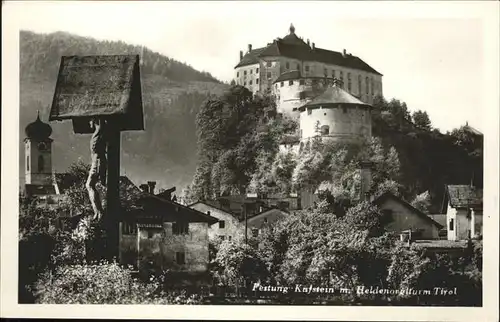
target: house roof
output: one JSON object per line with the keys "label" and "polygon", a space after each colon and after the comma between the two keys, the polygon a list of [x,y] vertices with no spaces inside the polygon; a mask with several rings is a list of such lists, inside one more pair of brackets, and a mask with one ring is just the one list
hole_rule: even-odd
{"label": "house roof", "polygon": [[483,136],[483,133],[476,129],[468,125],[468,122],[464,127],[463,125],[463,130],[470,132],[470,133],[475,135],[478,136]]}
{"label": "house roof", "polygon": [[205,201],[198,201],[191,204],[187,205],[187,207],[192,208],[194,205],[199,204],[203,204],[209,207],[225,213],[238,219],[239,219],[237,215],[231,212],[226,209],[223,209],[209,202]]}
{"label": "house roof", "polygon": [[[122,205],[131,205],[130,215],[137,216],[143,218],[149,218],[161,216],[178,216],[190,222],[207,222],[211,224],[218,222],[218,219],[173,201],[167,200],[149,193],[144,192],[135,185],[125,176],[120,176],[120,198],[122,201]],[[150,215],[149,210],[154,214]]]}
{"label": "house roof", "polygon": [[478,207],[482,207],[483,203],[483,190],[469,185],[447,185],[446,189],[447,193],[450,203],[453,208],[463,208]]}
{"label": "house roof", "polygon": [[412,205],[401,198],[397,196],[390,192],[386,192],[381,195],[372,201],[372,203],[378,206],[380,206],[384,201],[388,199],[392,199],[397,201],[406,207],[406,208],[415,213],[422,218],[430,222],[436,226],[441,230],[444,226],[436,221],[432,218],[420,210],[412,206]]}
{"label": "house roof", "polygon": [[345,105],[353,105],[364,106],[368,107],[371,106],[361,101],[352,95],[336,85],[326,87],[326,90],[321,94],[317,96],[307,103],[296,110],[303,111],[309,108],[314,108],[319,106],[332,105],[336,105],[340,104]]}
{"label": "house roof", "polygon": [[444,227],[446,226],[447,215],[445,214],[429,214],[428,216],[432,218],[434,220],[440,224]]}
{"label": "house roof", "polygon": [[339,52],[323,49],[316,47],[314,49],[307,45],[303,40],[296,36],[295,32],[291,31],[288,35],[281,39],[279,38],[269,44],[265,47],[253,50],[246,54],[235,67],[235,68],[259,62],[259,58],[274,56],[280,56],[297,59],[303,61],[314,61],[356,69],[374,73],[379,75],[383,75],[377,71],[361,59],[359,57],[349,54],[343,54]]}
{"label": "house roof", "polygon": [[[143,130],[143,111],[139,59],[139,55],[111,55],[107,56],[62,56],[51,109],[49,117],[49,121],[69,119],[111,115],[120,120],[122,130]],[[91,129],[83,126],[74,121],[75,133],[92,133]]]}
{"label": "house roof", "polygon": [[[254,219],[276,212],[287,215],[290,213],[288,212],[278,208],[273,207],[273,208],[266,209],[258,213],[248,216],[247,215],[247,220]],[[240,220],[243,221],[244,221],[244,219]]]}

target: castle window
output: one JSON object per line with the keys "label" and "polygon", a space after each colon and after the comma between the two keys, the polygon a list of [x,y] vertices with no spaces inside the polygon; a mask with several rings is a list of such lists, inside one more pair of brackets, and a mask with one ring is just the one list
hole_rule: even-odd
{"label": "castle window", "polygon": [[29,163],[30,161],[29,155],[27,155],[26,158],[26,170],[29,171],[30,169]]}
{"label": "castle window", "polygon": [[285,66],[285,70],[286,68],[288,70],[290,67],[290,63],[288,62],[286,62]]}
{"label": "castle window", "polygon": [[239,77],[239,72],[237,72],[237,77]]}
{"label": "castle window", "polygon": [[293,80],[290,80],[289,83],[290,86],[293,85],[294,81],[293,83]]}
{"label": "castle window", "polygon": [[271,67],[272,66],[272,62],[268,61],[266,65],[268,66],[266,67]]}
{"label": "castle window", "polygon": [[247,71],[245,69],[244,73],[245,77],[247,75]]}
{"label": "castle window", "polygon": [[283,81],[280,83],[280,87],[283,87],[284,86],[284,82]]}
{"label": "castle window", "polygon": [[246,86],[246,81],[244,81],[243,85]]}
{"label": "castle window", "polygon": [[259,79],[256,79],[255,82],[257,84],[259,84]]}
{"label": "castle window", "polygon": [[250,80],[249,83],[249,85],[252,85],[252,80]]}
{"label": "castle window", "polygon": [[305,71],[308,72],[309,72],[309,67],[307,64],[305,67]]}
{"label": "castle window", "polygon": [[[322,127],[321,125],[320,131],[321,135],[328,135],[329,133],[329,126],[327,125],[323,125]],[[325,114],[326,116],[326,113]]]}
{"label": "castle window", "polygon": [[371,79],[371,89],[373,95],[374,93],[374,81],[372,77]]}
{"label": "castle window", "polygon": [[224,229],[225,227],[225,221],[221,220],[220,222],[219,220],[219,227],[220,229]]}
{"label": "castle window", "polygon": [[40,173],[44,171],[44,159],[42,155],[41,154],[38,158],[38,172],[40,172]]}
{"label": "castle window", "polygon": [[299,82],[300,85],[305,85],[305,80],[301,79]]}
{"label": "castle window", "polygon": [[362,80],[361,75],[358,75],[358,92],[360,95],[362,91],[361,87],[362,89]]}
{"label": "castle window", "polygon": [[253,72],[253,69],[250,69],[250,74],[254,73]]}
{"label": "castle window", "polygon": [[454,230],[454,220],[452,217],[449,222],[449,230],[452,231]]}
{"label": "castle window", "polygon": [[189,228],[189,224],[186,222],[174,222],[172,225],[172,233],[175,235],[181,235],[188,234]]}
{"label": "castle window", "polygon": [[306,94],[305,91],[303,91],[299,93],[299,98],[300,100],[304,100],[306,98]]}
{"label": "castle window", "polygon": [[180,265],[181,265],[185,264],[185,253],[183,252],[176,252],[176,263]]}
{"label": "castle window", "polygon": [[232,240],[232,236],[228,236],[228,240],[231,241]]}
{"label": "castle window", "polygon": [[256,72],[254,73],[258,74],[259,70],[259,68],[256,68]]}
{"label": "castle window", "polygon": [[367,76],[366,79],[366,94],[369,94],[369,80]]}
{"label": "castle window", "polygon": [[267,75],[267,79],[271,79],[271,72],[268,72]]}

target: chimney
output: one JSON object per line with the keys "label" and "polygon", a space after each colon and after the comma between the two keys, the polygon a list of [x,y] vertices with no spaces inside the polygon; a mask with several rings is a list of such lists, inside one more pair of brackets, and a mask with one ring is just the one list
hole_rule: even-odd
{"label": "chimney", "polygon": [[252,45],[250,44],[248,44],[248,52],[251,52],[252,50]]}
{"label": "chimney", "polygon": [[310,46],[310,41],[311,40],[307,39],[307,45]]}
{"label": "chimney", "polygon": [[149,188],[149,193],[154,194],[155,191],[156,181],[149,181],[148,180],[147,185]]}
{"label": "chimney", "polygon": [[347,54],[346,49],[343,49],[343,54],[342,52],[343,57],[346,57]]}
{"label": "chimney", "polygon": [[372,181],[372,176],[371,171],[372,163],[368,161],[363,161],[360,163],[361,175],[361,183],[360,200],[363,201],[370,201],[370,192]]}
{"label": "chimney", "polygon": [[243,56],[243,52],[244,51],[240,50],[240,60],[242,60]]}
{"label": "chimney", "polygon": [[315,43],[313,41],[312,46],[313,51],[315,48]]}
{"label": "chimney", "polygon": [[209,212],[208,210],[206,214],[210,216],[211,214],[210,210]]}
{"label": "chimney", "polygon": [[142,184],[139,186],[142,191],[142,192],[147,193],[149,192],[149,186],[146,184]]}

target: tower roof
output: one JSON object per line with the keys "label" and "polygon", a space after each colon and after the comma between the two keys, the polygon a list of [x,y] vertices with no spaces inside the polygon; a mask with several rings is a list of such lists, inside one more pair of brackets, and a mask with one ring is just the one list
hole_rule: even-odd
{"label": "tower roof", "polygon": [[304,111],[305,109],[317,106],[322,106],[342,104],[366,106],[369,107],[370,105],[366,104],[336,85],[332,85],[334,86],[329,87],[321,94],[312,99],[312,100],[299,108],[297,109],[300,111]]}
{"label": "tower roof", "polygon": [[49,138],[52,133],[52,129],[50,125],[41,121],[39,116],[39,112],[37,112],[37,117],[35,121],[27,125],[25,129],[25,133],[27,137],[27,138],[34,139],[43,140]]}

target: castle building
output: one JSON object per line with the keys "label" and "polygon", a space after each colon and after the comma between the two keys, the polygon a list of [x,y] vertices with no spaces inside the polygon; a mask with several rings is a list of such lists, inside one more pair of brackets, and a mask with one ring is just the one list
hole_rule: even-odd
{"label": "castle building", "polygon": [[25,145],[25,190],[27,195],[34,195],[43,196],[60,194],[54,179],[54,175],[52,169],[52,144],[53,140],[49,137],[52,133],[52,129],[50,125],[41,121],[38,114],[37,119],[33,122],[27,125],[25,129],[26,138],[24,139]]}
{"label": "castle building", "polygon": [[306,142],[315,137],[327,138],[338,141],[347,142],[355,142],[370,138],[372,134],[371,115],[371,106],[361,101],[344,90],[339,85],[335,84],[327,88],[323,93],[300,107],[293,109],[300,112],[299,120],[300,130],[300,139],[302,143]]}
{"label": "castle building", "polygon": [[371,104],[375,96],[382,95],[382,74],[377,71],[358,57],[348,53],[344,49],[342,53],[316,47],[314,43],[305,42],[295,34],[295,28],[291,24],[289,34],[283,38],[278,38],[264,47],[255,49],[249,43],[247,52],[240,51],[240,61],[235,67],[235,84],[244,86],[253,92],[271,93],[275,96],[279,112],[297,117],[297,113],[292,110],[303,105],[313,98],[321,87],[336,79],[340,80],[344,89],[364,103]]}

